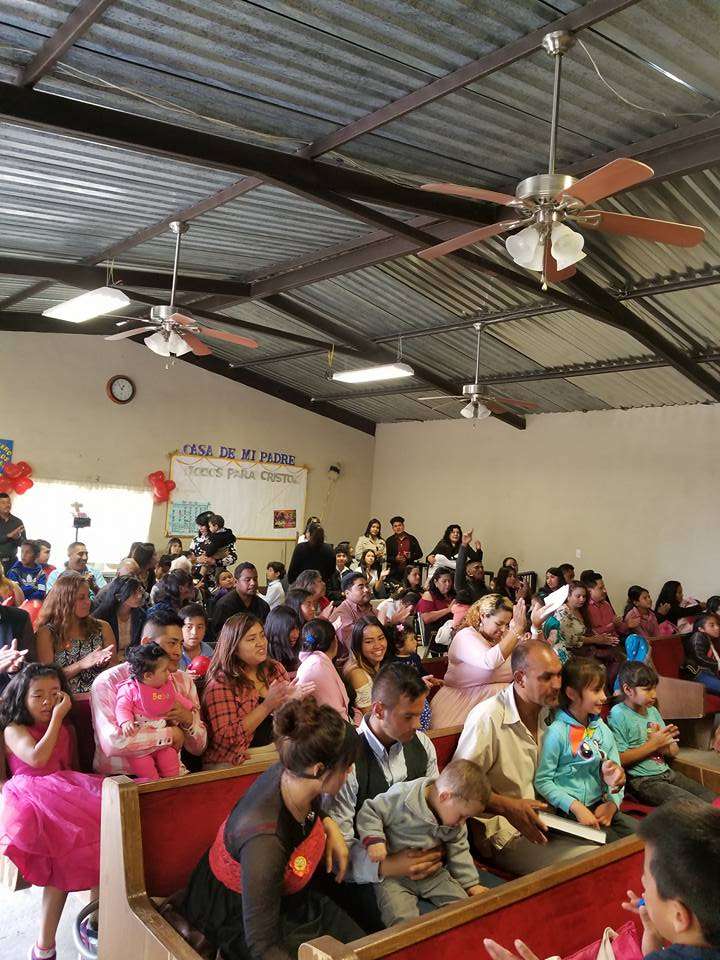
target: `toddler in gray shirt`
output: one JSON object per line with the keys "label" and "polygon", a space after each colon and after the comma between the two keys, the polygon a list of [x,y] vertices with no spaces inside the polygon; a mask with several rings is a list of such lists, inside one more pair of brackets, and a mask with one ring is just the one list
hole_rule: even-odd
{"label": "toddler in gray shirt", "polygon": [[356,825],[359,838],[372,861],[380,863],[391,853],[407,849],[426,849],[443,844],[446,853],[444,866],[432,876],[417,880],[406,877],[385,877],[376,886],[376,895],[383,922],[388,926],[419,915],[418,898],[439,906],[485,892],[486,888],[480,885],[478,874],[470,852],[465,822],[470,817],[481,815],[490,798],[490,786],[481,768],[470,760],[456,760],[447,765],[437,778],[426,778],[395,784],[386,792],[366,801],[358,813]]}

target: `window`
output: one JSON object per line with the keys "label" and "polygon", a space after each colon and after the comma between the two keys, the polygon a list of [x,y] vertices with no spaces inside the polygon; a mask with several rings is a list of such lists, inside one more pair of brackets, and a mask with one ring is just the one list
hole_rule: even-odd
{"label": "window", "polygon": [[[77,539],[87,544],[90,565],[102,568],[109,564],[114,566],[126,555],[132,541],[148,541],[152,508],[152,495],[148,490],[93,484],[79,484],[62,481],[35,480],[32,488],[22,496],[13,497],[13,513],[22,519],[28,537],[48,540],[52,544],[51,563],[61,568],[65,562],[67,545]],[[74,513],[72,505],[77,502],[82,504],[81,511],[91,518],[91,526],[75,531],[72,524]]]}

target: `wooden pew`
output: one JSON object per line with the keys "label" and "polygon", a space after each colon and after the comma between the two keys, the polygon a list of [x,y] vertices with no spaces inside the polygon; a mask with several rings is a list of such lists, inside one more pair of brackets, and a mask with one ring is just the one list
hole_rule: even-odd
{"label": "wooden pew", "polygon": [[298,960],[456,960],[461,957],[487,958],[481,940],[487,936],[511,947],[515,938],[521,938],[541,957],[558,954],[566,956],[600,938],[606,925],[618,929],[630,916],[619,907],[629,888],[639,890],[642,870],[642,844],[637,838],[628,838],[578,858],[510,882],[482,897],[474,898],[441,908],[416,920],[406,921],[390,929],[344,945],[330,937],[322,937],[301,946]]}

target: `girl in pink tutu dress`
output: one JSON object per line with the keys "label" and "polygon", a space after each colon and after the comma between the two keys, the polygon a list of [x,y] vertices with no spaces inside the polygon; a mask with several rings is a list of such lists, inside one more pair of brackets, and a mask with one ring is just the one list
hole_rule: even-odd
{"label": "girl in pink tutu dress", "polygon": [[80,773],[73,769],[76,759],[74,731],[63,723],[73,704],[62,671],[51,665],[34,663],[26,666],[8,685],[0,702],[0,728],[3,732],[8,767],[12,777],[3,784],[0,808],[0,851],[14,863],[29,883],[43,887],[40,929],[36,944],[30,954],[31,960],[55,960],[55,935],[68,892],[91,890],[95,899],[99,882],[101,791],[103,776]]}
{"label": "girl in pink tutu dress", "polygon": [[[118,687],[115,713],[116,721],[125,736],[130,736],[137,731],[141,723],[165,727],[168,722],[163,718],[177,701],[186,709],[193,710],[192,702],[177,691],[169,672],[170,660],[163,648],[154,641],[148,644],[129,647],[126,656],[132,675]],[[163,746],[148,756],[127,758],[131,770],[136,776],[154,780],[179,775],[179,755],[175,746]]]}

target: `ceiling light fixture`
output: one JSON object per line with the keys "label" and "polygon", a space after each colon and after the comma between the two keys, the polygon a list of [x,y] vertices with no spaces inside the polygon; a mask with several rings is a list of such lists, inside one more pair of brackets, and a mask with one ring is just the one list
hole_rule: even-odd
{"label": "ceiling light fixture", "polygon": [[461,409],[460,413],[464,418],[481,420],[491,416],[491,410],[486,407],[480,400],[473,400]]}
{"label": "ceiling light fixture", "polygon": [[116,288],[105,286],[60,303],[42,312],[43,316],[75,323],[81,323],[99,316],[111,313],[129,305],[131,301],[123,292]]}
{"label": "ceiling light fixture", "polygon": [[338,371],[332,374],[332,380],[348,383],[363,383],[409,377],[414,376],[414,370],[409,364],[402,362],[397,362],[353,370]]}
{"label": "ceiling light fixture", "polygon": [[160,330],[143,339],[147,347],[160,356],[167,357],[171,356],[170,346],[168,340]]}

